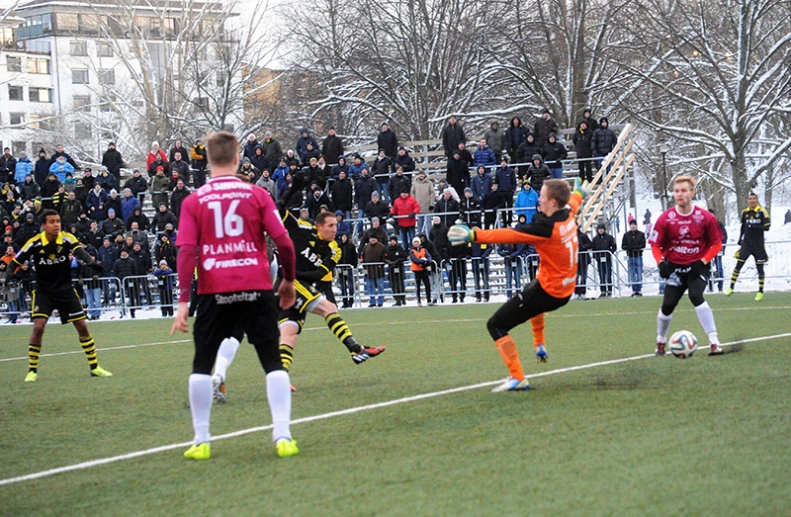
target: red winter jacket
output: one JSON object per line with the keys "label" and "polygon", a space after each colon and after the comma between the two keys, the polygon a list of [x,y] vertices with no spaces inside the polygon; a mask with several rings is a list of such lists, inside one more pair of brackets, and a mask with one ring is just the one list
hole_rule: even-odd
{"label": "red winter jacket", "polygon": [[420,207],[415,197],[409,196],[405,199],[400,196],[393,201],[393,206],[391,211],[391,215],[396,217],[397,223],[399,227],[416,227],[416,216],[420,211]]}

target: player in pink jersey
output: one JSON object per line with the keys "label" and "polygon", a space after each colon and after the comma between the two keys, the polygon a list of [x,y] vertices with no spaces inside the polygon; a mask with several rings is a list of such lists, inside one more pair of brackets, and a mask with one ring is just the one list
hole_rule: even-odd
{"label": "player in pink jersey", "polygon": [[680,176],[673,181],[676,206],[661,214],[652,230],[649,241],[662,278],[667,278],[663,302],[657,316],[657,338],[656,355],[665,355],[666,336],[672,320],[672,313],[686,290],[695,309],[699,320],[708,337],[710,345],[709,355],[721,355],[723,351],[719,344],[716,326],[712,310],[703,296],[710,274],[710,263],[721,249],[722,236],[715,216],[708,211],[692,204],[696,183],[692,177]]}
{"label": "player in pink jersey", "polygon": [[[185,199],[182,205],[177,243],[180,249],[178,259],[179,285],[188,287],[198,264],[197,309],[194,326],[195,351],[192,374],[189,379],[189,396],[195,435],[193,444],[184,454],[187,459],[206,460],[210,458],[210,440],[209,425],[212,402],[211,370],[221,342],[229,335],[241,341],[245,334],[255,349],[266,374],[267,396],[273,420],[273,437],[279,457],[292,456],[299,452],[290,432],[291,396],[289,376],[282,363],[279,352],[278,312],[270,276],[260,272],[269,270],[266,243],[266,234],[277,244],[284,278],[278,290],[281,308],[288,308],[295,303],[295,254],[293,245],[270,196],[264,189],[246,183],[234,177],[239,165],[239,144],[233,133],[216,132],[209,135],[206,146],[213,177],[210,181]],[[180,290],[178,309],[170,335],[177,330],[187,332],[189,289]]]}

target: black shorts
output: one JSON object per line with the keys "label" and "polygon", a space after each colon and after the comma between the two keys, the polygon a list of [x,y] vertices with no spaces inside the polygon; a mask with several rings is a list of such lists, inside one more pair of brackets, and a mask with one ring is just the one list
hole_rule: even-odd
{"label": "black shorts", "polygon": [[666,281],[663,298],[662,312],[667,315],[671,314],[685,292],[688,292],[688,295],[694,306],[697,306],[704,302],[703,294],[707,286],[711,273],[709,264],[703,264],[699,261],[691,265],[680,266],[674,271]]}
{"label": "black shorts", "polygon": [[500,307],[490,319],[487,324],[491,337],[496,340],[502,337],[515,327],[540,314],[553,311],[567,304],[571,296],[559,298],[548,295],[537,280],[532,280],[523,290]]}
{"label": "black shorts", "polygon": [[195,347],[195,357],[193,367],[193,373],[209,373],[215,361],[217,352],[222,341],[230,336],[241,342],[246,335],[249,342],[255,346],[260,358],[263,350],[278,356],[279,334],[276,317],[277,313],[274,294],[270,291],[247,291],[243,292],[199,295],[193,331]]}
{"label": "black shorts", "polygon": [[295,282],[296,300],[295,304],[289,309],[279,311],[278,319],[278,323],[282,325],[287,322],[294,322],[298,327],[298,333],[301,332],[306,316],[321,299],[325,296],[320,292],[311,284],[306,284],[296,280]]}
{"label": "black shorts", "polygon": [[63,289],[51,290],[34,289],[32,293],[32,308],[31,319],[42,318],[48,319],[54,310],[58,311],[62,324],[78,321],[86,318],[85,310],[77,293],[72,287]]}
{"label": "black shorts", "polygon": [[743,244],[739,250],[733,255],[736,259],[742,262],[746,261],[751,256],[753,256],[757,264],[764,264],[769,260],[764,246],[747,244]]}

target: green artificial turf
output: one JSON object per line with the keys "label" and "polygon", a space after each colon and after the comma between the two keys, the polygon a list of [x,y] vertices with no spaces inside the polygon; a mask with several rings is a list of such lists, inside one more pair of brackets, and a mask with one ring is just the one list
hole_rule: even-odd
{"label": "green artificial turf", "polygon": [[[553,515],[788,515],[791,511],[791,336],[730,347],[724,357],[708,357],[703,349],[689,360],[654,357],[535,377],[532,392],[491,393],[489,385],[298,424],[291,427],[302,453],[295,458],[277,459],[268,430],[213,442],[211,460],[202,464],[183,460],[181,448],[0,487],[0,515]],[[0,479],[7,478],[192,440],[187,390],[192,354],[190,336],[169,337],[170,319],[91,323],[99,349],[159,343],[99,352],[100,365],[116,374],[110,379],[92,379],[72,327],[49,325],[41,353],[79,352],[41,359],[38,383],[24,383],[26,360],[0,361]],[[319,318],[311,315],[296,350],[291,382],[299,389],[292,399],[295,419],[494,381],[507,374],[484,326],[497,305],[444,306],[429,308],[357,310],[343,313],[361,344],[388,346],[387,353],[357,367]],[[529,324],[514,331],[527,375],[653,353],[658,298],[576,301],[547,317],[549,364],[535,364]],[[244,344],[228,374],[228,403],[212,408],[213,436],[269,424],[264,379],[252,348]],[[759,305],[749,295],[710,296],[723,343],[790,332],[791,294],[769,293]],[[6,326],[0,332],[0,359],[25,358],[30,326]],[[679,305],[671,330],[690,329],[705,347],[707,340],[687,299]]]}

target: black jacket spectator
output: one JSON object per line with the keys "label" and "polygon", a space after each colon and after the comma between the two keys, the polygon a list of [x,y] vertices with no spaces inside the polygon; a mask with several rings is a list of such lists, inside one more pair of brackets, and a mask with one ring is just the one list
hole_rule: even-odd
{"label": "black jacket spectator", "polygon": [[592,132],[598,129],[599,125],[594,117],[592,117],[590,109],[586,109],[583,113],[582,120],[587,121],[588,129],[592,131]]}
{"label": "black jacket spectator", "polygon": [[284,154],[281,146],[279,142],[271,137],[271,135],[267,135],[261,145],[263,153],[266,157],[269,164],[273,167],[278,163],[280,159]]}
{"label": "black jacket spectator", "polygon": [[589,158],[593,156],[591,144],[593,133],[589,128],[582,129],[582,125],[584,122],[587,126],[587,122],[581,121],[578,125],[573,136],[573,140],[577,157],[578,158]]}
{"label": "black jacket spectator", "polygon": [[139,171],[135,171],[132,178],[129,179],[124,183],[123,188],[129,188],[132,192],[133,196],[138,197],[139,194],[145,193],[148,189],[148,185],[146,181],[142,176]]}
{"label": "black jacket spectator", "polygon": [[319,147],[318,143],[314,137],[310,135],[308,128],[303,127],[300,131],[300,136],[296,143],[296,153],[302,163],[307,163],[307,161],[310,157],[308,153],[308,143],[312,144],[313,150],[316,151],[316,157],[319,153]]}
{"label": "black jacket spectator", "polygon": [[449,185],[455,189],[458,195],[462,195],[465,188],[469,187],[471,184],[470,172],[467,164],[459,158],[458,150],[457,149],[448,161],[446,178]]}
{"label": "black jacket spectator", "polygon": [[170,162],[170,167],[171,177],[173,172],[177,172],[180,179],[182,179],[187,185],[190,180],[190,168],[188,162],[181,160],[175,160]]}
{"label": "black jacket spectator", "polygon": [[78,165],[70,155],[64,151],[56,151],[50,158],[50,165],[56,161],[60,156],[64,156],[67,162],[71,164],[74,167],[75,171],[79,169]]}
{"label": "black jacket spectator", "polygon": [[450,226],[454,225],[459,216],[459,203],[452,197],[448,195],[447,199],[443,193],[436,202],[434,208],[434,212],[441,220],[444,225],[449,228]]}
{"label": "black jacket spectator", "polygon": [[0,158],[0,183],[11,183],[14,181],[14,177],[17,160],[10,152],[10,149],[6,148],[4,154]]}
{"label": "black jacket spectator", "polygon": [[476,198],[472,197],[465,197],[460,200],[460,217],[465,225],[472,227],[478,226],[480,223],[480,204]]}
{"label": "black jacket spectator", "polygon": [[395,199],[399,196],[401,192],[410,192],[411,188],[411,178],[401,172],[398,172],[390,178],[389,187],[389,191],[391,199]]}
{"label": "black jacket spectator", "polygon": [[409,173],[415,170],[415,163],[413,159],[405,149],[402,146],[399,150],[397,155],[393,158],[392,163],[392,170],[395,171],[399,165],[405,173]]}
{"label": "black jacket spectator", "polygon": [[47,157],[43,149],[39,150],[39,158],[36,162],[34,168],[34,179],[36,183],[40,186],[45,182],[47,177],[49,174],[50,161]]}
{"label": "black jacket spectator", "polygon": [[127,258],[120,258],[116,260],[113,269],[116,275],[120,280],[137,275],[139,270],[136,261],[131,256],[127,255]]}
{"label": "black jacket spectator", "polygon": [[188,151],[182,144],[181,140],[176,140],[174,146],[170,149],[169,154],[169,161],[172,163],[175,159],[175,153],[177,152],[181,153],[181,159],[189,165],[190,161],[190,156]]}
{"label": "black jacket spectator", "polygon": [[[108,239],[103,239],[102,245],[97,248],[98,259],[104,269],[103,277],[107,277],[114,276],[114,270],[116,261],[119,259],[119,253],[117,247],[112,244],[112,239],[106,238]],[[109,243],[106,245],[104,244],[105,240]]]}
{"label": "black jacket spectator", "polygon": [[447,235],[448,233],[448,227],[440,221],[439,223],[433,224],[429,232],[428,239],[432,242],[439,257],[443,260],[449,260],[450,258],[449,249],[450,247]]}
{"label": "black jacket spectator", "polygon": [[326,162],[329,164],[337,164],[339,159],[344,153],[344,148],[342,140],[336,135],[334,129],[331,129],[329,134],[323,141],[321,150],[321,154],[325,157]]}
{"label": "black jacket spectator", "polygon": [[167,224],[171,224],[175,227],[177,227],[177,220],[174,214],[169,210],[162,211],[158,210],[151,223],[153,228],[158,232],[163,232]]}
{"label": "black jacket spectator", "polygon": [[342,172],[342,177],[335,181],[331,189],[331,194],[332,200],[335,206],[336,210],[341,210],[345,212],[352,210],[354,202],[353,195],[353,187],[351,181],[346,177],[346,173]]}
{"label": "black jacket spectator", "polygon": [[[617,250],[616,243],[614,237],[606,232],[599,234],[597,229],[597,233],[592,240],[592,250],[596,252],[609,252],[614,254]],[[601,254],[601,256],[606,257],[609,262],[612,257],[608,254]]]}
{"label": "black jacket spectator", "polygon": [[562,167],[561,161],[566,159],[568,154],[566,148],[562,143],[558,142],[555,135],[552,133],[549,137],[549,141],[543,148],[543,157],[548,168],[553,169]]}
{"label": "black jacket spectator", "polygon": [[646,246],[645,234],[638,230],[631,231],[631,230],[623,234],[622,243],[622,249],[627,252],[627,257],[640,257],[643,255],[643,251]]}
{"label": "black jacket spectator", "polygon": [[[535,154],[532,158],[531,165],[527,168],[526,179],[529,179],[532,190],[533,189],[539,194],[545,180],[551,178],[551,173],[547,165],[543,161],[540,154]],[[537,161],[539,165],[535,165]]]}
{"label": "black jacket spectator", "polygon": [[[243,151],[243,158],[245,157],[251,159],[255,152],[255,148],[260,145],[255,136],[251,134],[248,137],[245,143]],[[248,139],[251,136],[253,136],[253,140]]]}
{"label": "black jacket spectator", "polygon": [[125,230],[125,226],[123,220],[119,217],[112,217],[108,216],[102,224],[102,230],[105,236],[109,236],[114,239],[118,235],[123,234]]}
{"label": "black jacket spectator", "polygon": [[[185,198],[191,193],[190,189],[182,185],[181,189],[177,186],[173,191],[171,195],[171,209],[178,220],[180,214],[181,206]],[[172,265],[170,269],[173,269]]]}
{"label": "black jacket spectator", "polygon": [[314,183],[320,187],[323,191],[326,186],[326,175],[324,170],[318,167],[317,163],[314,162],[304,169],[304,173],[306,174],[306,185],[309,186]]}
{"label": "black jacket spectator", "polygon": [[372,200],[367,203],[364,208],[364,214],[366,218],[371,219],[376,217],[383,221],[389,216],[391,210],[389,204],[377,197],[376,201]]}
{"label": "black jacket spectator", "polygon": [[259,145],[255,148],[253,156],[249,158],[251,165],[260,171],[266,169],[272,172],[272,169],[270,163],[264,153],[262,147]]}
{"label": "black jacket spectator", "polygon": [[617,142],[617,137],[613,131],[609,129],[607,117],[602,117],[600,120],[600,127],[593,133],[592,144],[592,148],[595,155],[603,157],[609,154],[615,146]]}
{"label": "black jacket spectator", "polygon": [[133,222],[138,222],[138,229],[147,231],[150,227],[150,222],[147,216],[142,213],[141,207],[134,207],[133,213],[128,219],[126,224],[127,230],[131,228]]}
{"label": "black jacket spectator", "polygon": [[62,222],[64,227],[68,227],[72,224],[76,224],[79,218],[80,213],[84,213],[84,208],[81,202],[76,199],[68,199],[62,203],[60,210]]}
{"label": "black jacket spectator", "polygon": [[108,148],[103,155],[101,164],[107,167],[108,171],[116,177],[120,182],[120,170],[124,165],[121,153],[115,148],[115,144],[111,142],[108,146]]}
{"label": "black jacket spectator", "polygon": [[[377,137],[377,145],[379,149],[384,149],[386,156],[391,158],[395,156],[398,149],[398,142],[397,135],[391,130],[389,128],[387,124],[382,124],[381,130]],[[383,247],[386,244],[382,243]]]}
{"label": "black jacket spectator", "polygon": [[355,184],[355,200],[358,208],[364,208],[371,200],[372,193],[378,189],[377,181],[367,175],[367,172],[360,177]]}
{"label": "black jacket spectator", "polygon": [[446,156],[451,157],[454,150],[458,150],[458,142],[466,142],[466,137],[463,129],[460,124],[456,121],[455,117],[451,117],[449,123],[444,127],[441,135],[443,148],[445,150]]}
{"label": "black jacket spectator", "polygon": [[484,212],[484,222],[487,227],[491,227],[495,222],[497,215],[497,210],[505,207],[505,198],[502,192],[498,190],[490,190],[484,197],[482,201],[481,206]]}
{"label": "black jacket spectator", "polygon": [[[549,135],[557,132],[558,128],[557,124],[551,117],[545,118],[543,116],[535,122],[533,132],[535,136],[536,142],[542,145],[548,142]],[[545,115],[550,113],[545,109]]]}
{"label": "black jacket spectator", "polygon": [[376,237],[378,242],[387,242],[387,235],[384,229],[381,224],[378,226],[373,226],[367,229],[362,235],[358,249],[358,253],[362,255],[365,245],[369,243],[371,237]]}
{"label": "black jacket spectator", "polygon": [[519,117],[513,117],[505,133],[504,140],[505,144],[504,147],[512,159],[516,158],[519,148],[526,139],[529,132],[528,128],[524,127],[523,123]]}
{"label": "black jacket spectator", "polygon": [[18,186],[21,194],[22,200],[31,200],[36,198],[40,196],[40,187],[38,183],[34,179],[32,176],[28,175],[25,180],[22,184]]}
{"label": "black jacket spectator", "polygon": [[307,198],[306,205],[310,219],[315,219],[319,213],[322,206],[324,206],[331,212],[335,212],[334,205],[327,195],[320,188],[316,188]]}

